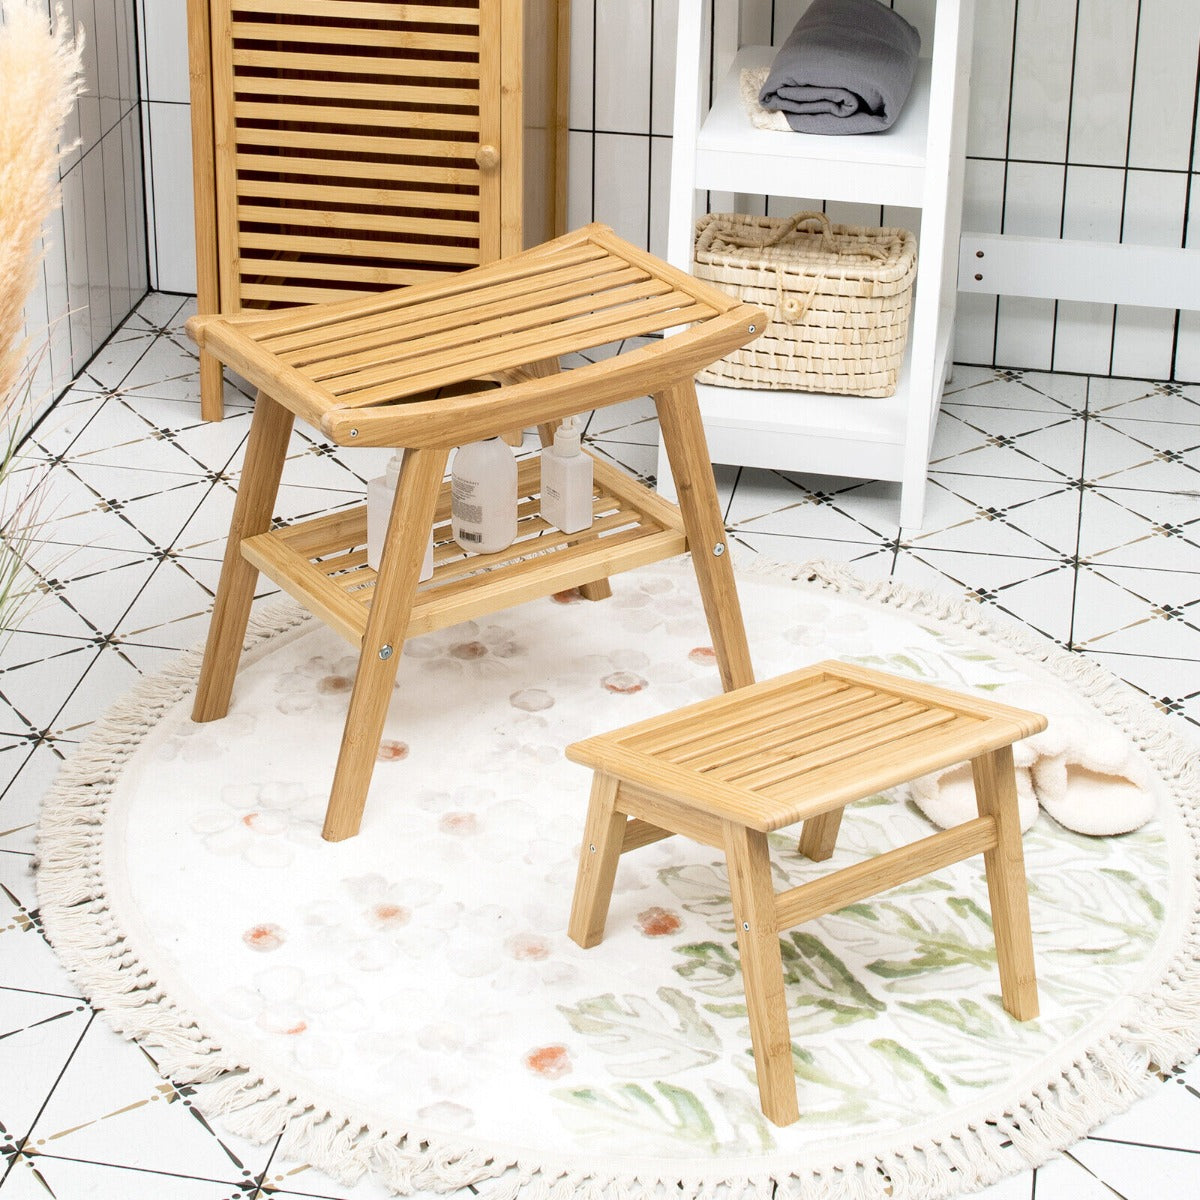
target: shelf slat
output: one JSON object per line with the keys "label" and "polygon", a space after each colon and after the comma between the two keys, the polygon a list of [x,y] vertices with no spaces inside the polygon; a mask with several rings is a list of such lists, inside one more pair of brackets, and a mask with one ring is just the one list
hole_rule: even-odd
{"label": "shelf slat", "polygon": [[[405,635],[412,637],[686,552],[687,542],[677,510],[614,467],[593,458],[595,523],[589,530],[567,535],[547,524],[537,512],[538,460],[532,457],[519,463],[518,489],[521,500],[517,542],[503,552],[490,555],[466,555],[449,539],[449,483],[444,483],[435,514],[435,564],[433,577],[420,586]],[[365,564],[366,508],[361,506],[248,538],[241,545],[245,558],[352,644],[362,643],[377,573]]]}

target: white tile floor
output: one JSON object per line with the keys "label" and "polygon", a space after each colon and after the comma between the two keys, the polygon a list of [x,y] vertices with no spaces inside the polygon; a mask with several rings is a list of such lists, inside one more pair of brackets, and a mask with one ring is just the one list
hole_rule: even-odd
{"label": "white tile floor", "polygon": [[[144,1052],[114,1035],[79,997],[40,935],[31,867],[38,798],[92,721],[142,673],[152,672],[203,637],[248,422],[249,401],[229,386],[227,419],[207,425],[198,416],[196,361],[180,325],[191,305],[175,295],[151,295],[87,369],[25,446],[23,468],[47,472],[48,523],[30,561],[45,583],[43,600],[3,650],[0,686],[0,1200],[132,1200],[382,1196],[372,1184],[346,1189],[311,1169],[208,1127],[184,1090],[161,1081]],[[1096,660],[1146,693],[1190,736],[1200,722],[1200,387],[960,368],[945,400],[935,447],[925,530],[898,529],[895,487],[718,468],[731,535],[749,551],[778,559],[830,558],[852,563],[859,572],[975,597],[991,609]],[[1157,1082],[1146,1099],[1053,1162],[984,1192],[989,1200],[1156,1200],[1200,1196],[1200,1062]],[[365,479],[379,472],[385,452],[339,456],[312,435],[297,432],[278,515],[292,518],[360,501]],[[655,429],[645,402],[597,413],[588,431],[592,447],[639,474],[653,472]]]}

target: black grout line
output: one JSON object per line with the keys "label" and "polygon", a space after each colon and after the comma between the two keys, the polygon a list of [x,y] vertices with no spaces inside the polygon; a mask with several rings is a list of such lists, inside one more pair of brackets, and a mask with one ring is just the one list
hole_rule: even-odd
{"label": "black grout line", "polygon": [[[1065,164],[1059,160],[1016,156],[1006,157],[978,154],[966,154],[967,161],[985,163],[1004,163],[1034,166],[1060,167]],[[1123,174],[1124,168],[1111,162],[1067,159],[1066,166],[1109,171]],[[1134,169],[1139,173],[1153,175],[1180,176],[1190,174],[1186,168],[1140,166]]]}
{"label": "black grout line", "polygon": [[[1134,50],[1129,89],[1130,101],[1127,116],[1124,159],[1124,174],[1118,232],[1118,242],[1124,243],[1130,175],[1133,121],[1135,104],[1138,63],[1137,47],[1140,39],[1142,10],[1142,0],[1136,0],[1136,12],[1134,28]],[[1115,359],[1117,328],[1120,306],[1113,305],[1107,372],[1111,376]]]}
{"label": "black grout line", "polygon": [[[1009,87],[1008,106],[1005,118],[1004,158],[1001,178],[999,232],[1004,234],[1007,218],[1008,190],[1012,136],[1012,89],[1016,66],[1020,9],[1020,0],[1014,0],[1008,76]],[[992,350],[991,365],[997,365],[1002,297],[996,296],[993,310]]]}
{"label": "black grout line", "polygon": [[[1075,9],[1068,86],[1068,99],[1065,126],[1062,173],[1062,186],[1059,217],[1058,236],[1063,239],[1066,217],[1068,183],[1071,164],[1070,155],[1074,108],[1076,75],[1079,49],[1080,9],[1079,0],[1075,0]],[[1060,300],[1054,298],[1051,311],[1051,333],[1049,363],[1051,369],[1055,366]]]}
{"label": "black grout line", "polygon": [[[1195,163],[1198,131],[1197,127],[1200,122],[1200,47],[1198,47],[1197,58],[1197,67],[1193,85],[1192,123],[1189,141],[1187,164],[1188,170],[1185,184],[1184,205],[1181,223],[1181,235],[1180,246],[1187,249],[1192,201],[1194,176],[1192,168]],[[1178,371],[1178,355],[1182,313],[1176,309],[1173,323],[1170,365],[1170,378],[1175,381]]]}
{"label": "black grout line", "polygon": [[[195,1175],[184,1172],[163,1171],[131,1164],[122,1164],[65,1155],[39,1153],[37,1158],[49,1162],[67,1162],[119,1171],[129,1172],[141,1176],[212,1183],[222,1187],[237,1189],[249,1185],[252,1181],[245,1180],[239,1181],[220,1178],[210,1175]],[[72,1197],[62,1196],[56,1200],[72,1200]]]}
{"label": "black grout line", "polygon": [[0,992],[10,992],[22,995],[43,997],[49,999],[69,1001],[77,1005],[86,1003],[83,997],[67,993],[49,992],[40,989],[16,987],[10,984],[0,985]]}
{"label": "black grout line", "polygon": [[1200,1156],[1200,1148],[1172,1146],[1156,1142],[1140,1142],[1129,1139],[1107,1137],[1096,1134],[1090,1134],[1087,1140],[1094,1142],[1122,1146],[1128,1146],[1175,1153],[1193,1156]]}
{"label": "black grout line", "polygon": [[[654,63],[655,51],[655,0],[650,0],[648,23],[649,27],[648,46],[648,58],[649,66],[647,84],[648,91],[647,104],[647,117],[648,131],[653,135],[655,111],[654,97],[655,89],[654,83],[655,77]],[[646,142],[646,159],[647,179],[644,244],[647,248],[651,248],[653,235],[654,195],[654,141],[652,135]]]}
{"label": "black grout line", "polygon": [[[18,1154],[23,1151],[32,1133],[67,1071],[97,1017],[96,1013],[92,1011],[74,1046],[56,1076],[28,1128],[20,1138],[16,1140],[15,1147]],[[14,1154],[4,1171],[0,1176],[0,1189],[2,1189],[17,1161],[17,1154]]]}

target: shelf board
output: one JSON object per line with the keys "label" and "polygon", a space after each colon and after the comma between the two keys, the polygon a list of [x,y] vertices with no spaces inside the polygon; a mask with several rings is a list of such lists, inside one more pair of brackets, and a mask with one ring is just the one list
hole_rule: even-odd
{"label": "shelf board", "polygon": [[[697,396],[711,461],[809,474],[896,481],[904,478],[906,435],[913,389],[912,342],[910,337],[895,394],[890,397],[862,397],[802,391],[752,389],[697,383]],[[942,380],[946,369],[950,330],[939,331],[933,379]]]}
{"label": "shelf board", "polygon": [[[518,539],[506,550],[492,554],[467,554],[453,540],[450,528],[449,481],[443,484],[434,517],[434,574],[418,588],[405,636],[422,634],[686,552],[687,542],[678,510],[622,472],[594,457],[593,526],[579,533],[563,534],[543,520],[538,509],[539,465],[536,457],[518,463]],[[366,564],[366,507],[362,505],[244,539],[242,556],[351,643],[361,643],[378,574]]]}
{"label": "shelf board", "polygon": [[912,91],[894,126],[881,133],[838,137],[757,129],[751,122],[740,95],[740,70],[771,64],[778,48],[767,46],[747,46],[739,51],[729,72],[719,86],[711,108],[699,131],[696,153],[696,186],[701,189],[772,195],[802,195],[830,199],[919,207],[923,202],[927,131],[930,107],[931,63],[921,58]]}

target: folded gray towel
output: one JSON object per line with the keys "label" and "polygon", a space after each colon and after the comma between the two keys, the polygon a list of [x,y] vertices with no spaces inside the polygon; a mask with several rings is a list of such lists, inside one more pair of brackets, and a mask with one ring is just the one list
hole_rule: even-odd
{"label": "folded gray towel", "polygon": [[763,108],[782,112],[793,130],[806,133],[841,134],[876,132],[886,129],[895,121],[911,89],[920,49],[920,35],[905,19],[878,0],[814,0],[778,52],[759,98]]}

